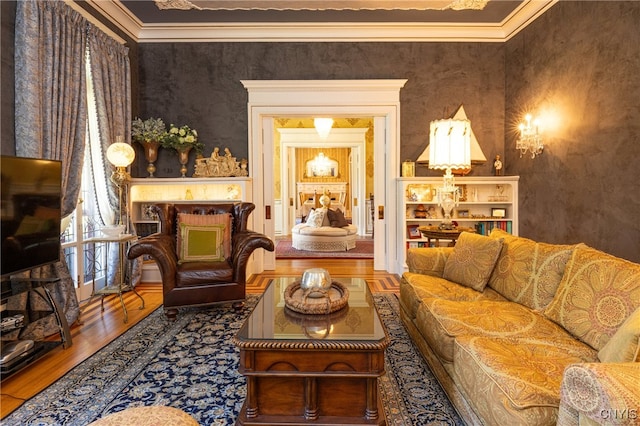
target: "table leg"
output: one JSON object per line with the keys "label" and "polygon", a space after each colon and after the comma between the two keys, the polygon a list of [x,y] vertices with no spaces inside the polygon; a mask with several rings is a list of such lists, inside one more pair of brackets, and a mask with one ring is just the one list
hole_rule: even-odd
{"label": "table leg", "polygon": [[258,416],[258,408],[256,404],[256,378],[252,376],[248,376],[247,378],[246,401],[245,399],[246,417],[249,418],[254,418]]}
{"label": "table leg", "polygon": [[379,415],[378,412],[378,397],[377,393],[378,391],[377,382],[377,378],[368,378],[367,381],[367,394],[366,409],[365,416],[367,420],[377,420]]}
{"label": "table leg", "polygon": [[318,420],[319,412],[317,400],[317,381],[315,377],[308,377],[304,379],[305,405],[305,411],[304,415],[305,419],[310,420]]}

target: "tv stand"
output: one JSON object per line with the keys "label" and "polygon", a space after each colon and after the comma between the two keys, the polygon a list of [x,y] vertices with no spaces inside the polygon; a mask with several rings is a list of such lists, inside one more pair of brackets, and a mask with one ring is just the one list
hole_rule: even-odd
{"label": "tv stand", "polygon": [[23,315],[23,322],[2,329],[2,340],[3,348],[13,341],[12,347],[17,347],[21,352],[9,361],[0,365],[0,379],[4,379],[14,374],[35,361],[54,348],[61,345],[65,350],[73,344],[68,323],[61,308],[45,284],[59,282],[59,278],[26,278],[10,278],[1,282],[1,303],[5,304],[10,298],[30,291],[46,302],[51,308],[52,313],[54,314],[59,328],[60,340],[54,341],[47,339],[33,342],[33,346],[24,341],[25,345],[17,344],[21,339],[5,340],[4,336],[15,330],[22,328],[34,320],[39,318],[38,314],[30,309],[28,299],[23,310],[6,310],[1,313],[3,318],[19,315]]}

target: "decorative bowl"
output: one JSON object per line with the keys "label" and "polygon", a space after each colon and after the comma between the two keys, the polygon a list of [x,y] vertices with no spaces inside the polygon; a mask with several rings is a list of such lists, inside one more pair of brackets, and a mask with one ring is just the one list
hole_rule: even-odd
{"label": "decorative bowl", "polygon": [[322,297],[331,286],[332,282],[329,272],[325,269],[321,268],[311,268],[304,271],[300,284],[300,287],[304,290],[309,292],[309,297]]}
{"label": "decorative bowl", "polygon": [[110,237],[117,237],[121,235],[124,231],[125,229],[125,225],[109,225],[111,226],[106,226],[101,228],[100,230],[105,236]]}

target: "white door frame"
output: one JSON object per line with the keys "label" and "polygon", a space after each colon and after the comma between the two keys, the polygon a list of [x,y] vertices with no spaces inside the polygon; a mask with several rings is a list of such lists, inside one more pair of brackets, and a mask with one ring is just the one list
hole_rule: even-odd
{"label": "white door frame", "polygon": [[[348,176],[343,176],[343,180],[349,182],[350,189],[352,218],[354,224],[358,229],[358,235],[365,235],[366,216],[363,207],[366,203],[365,172],[364,156],[366,128],[334,128],[326,139],[321,139],[314,128],[279,128],[281,151],[281,163],[280,170],[273,170],[280,173],[281,183],[282,214],[281,223],[283,229],[290,229],[294,226],[295,217],[294,212],[296,207],[292,207],[289,198],[292,192],[289,184],[290,168],[296,170],[296,158],[289,159],[289,148],[329,147],[338,148],[347,148],[353,150],[350,159],[355,155],[360,163],[355,165],[356,172],[350,172]],[[358,199],[356,208],[353,202],[354,198]],[[298,194],[294,194],[294,204]]]}
{"label": "white door frame", "polygon": [[[273,184],[270,188],[267,182],[273,182],[273,117],[281,117],[329,115],[336,117],[374,117],[374,193],[376,208],[374,227],[376,237],[374,241],[374,269],[395,272],[396,258],[395,230],[397,197],[395,181],[399,176],[400,162],[399,158],[400,144],[400,106],[399,93],[407,79],[390,79],[386,80],[240,80],[248,92],[248,121],[249,173],[252,178],[255,209],[253,224],[255,230],[260,230],[271,238],[275,237]],[[275,253],[260,251],[256,252],[252,273],[275,269]]]}

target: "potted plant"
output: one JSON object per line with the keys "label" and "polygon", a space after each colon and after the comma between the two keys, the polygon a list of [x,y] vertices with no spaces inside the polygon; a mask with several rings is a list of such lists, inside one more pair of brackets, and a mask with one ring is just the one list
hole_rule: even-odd
{"label": "potted plant", "polygon": [[149,118],[145,120],[137,118],[131,122],[132,124],[131,134],[133,142],[137,142],[142,145],[145,151],[145,157],[148,163],[147,170],[149,173],[149,177],[154,177],[154,173],[156,169],[154,164],[157,159],[158,149],[167,132],[165,122],[160,118]]}
{"label": "potted plant", "polygon": [[186,177],[187,168],[186,165],[188,161],[189,153],[194,148],[197,154],[201,154],[205,145],[198,140],[198,135],[196,129],[191,129],[188,125],[178,126],[171,124],[168,131],[164,136],[161,143],[164,148],[171,148],[176,150],[180,159],[182,177]]}

